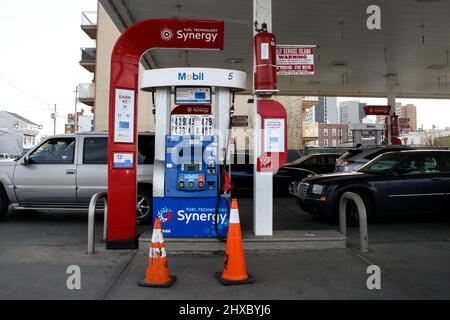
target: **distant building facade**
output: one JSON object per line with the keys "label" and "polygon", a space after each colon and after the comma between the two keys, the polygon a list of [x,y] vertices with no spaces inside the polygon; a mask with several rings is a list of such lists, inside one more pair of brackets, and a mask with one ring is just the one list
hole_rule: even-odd
{"label": "distant building facade", "polygon": [[321,97],[315,107],[315,122],[324,123],[334,124],[338,123],[338,116],[337,97]]}
{"label": "distant building facade", "polygon": [[317,122],[320,123],[328,123],[332,124],[334,123],[338,123],[338,118],[337,97],[320,97],[318,103],[314,107],[309,110],[306,120],[307,123]]}
{"label": "distant building facade", "polygon": [[412,131],[417,131],[417,110],[415,105],[413,104],[407,104],[402,106],[399,102],[396,105],[396,113],[399,117],[405,119],[408,123],[409,121],[409,129],[407,128],[401,128],[403,134],[404,133],[408,133]]}
{"label": "distant building facade", "polygon": [[[40,141],[38,137],[42,128],[43,127],[15,113],[6,111],[0,111],[0,127],[3,132],[1,136],[0,149],[4,148],[4,150],[0,150],[0,153],[8,153],[15,156],[22,154],[23,150],[27,150],[33,147],[33,146]],[[10,148],[14,146],[14,149]]]}
{"label": "distant building facade", "polygon": [[312,145],[320,147],[337,147],[342,144],[351,141],[351,131],[349,131],[348,125],[342,124],[329,124],[319,123],[319,138]]}
{"label": "distant building facade", "polygon": [[77,114],[68,114],[67,118],[67,122],[65,125],[65,133],[71,133],[93,131],[93,116],[89,116],[84,114],[84,109],[80,110],[82,111],[75,113]]}
{"label": "distant building facade", "polygon": [[339,119],[338,123],[343,124],[348,124],[361,123],[363,118],[365,118],[364,107],[367,104],[358,102],[356,99],[351,101],[344,101],[339,104]]}

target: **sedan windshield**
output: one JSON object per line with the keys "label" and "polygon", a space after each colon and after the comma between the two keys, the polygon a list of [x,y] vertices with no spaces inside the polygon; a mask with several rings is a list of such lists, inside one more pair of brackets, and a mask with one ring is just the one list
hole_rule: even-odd
{"label": "sedan windshield", "polygon": [[399,153],[391,153],[393,154],[388,153],[380,156],[371,161],[357,171],[359,172],[368,173],[381,174],[385,174],[389,172],[404,156],[403,154]]}

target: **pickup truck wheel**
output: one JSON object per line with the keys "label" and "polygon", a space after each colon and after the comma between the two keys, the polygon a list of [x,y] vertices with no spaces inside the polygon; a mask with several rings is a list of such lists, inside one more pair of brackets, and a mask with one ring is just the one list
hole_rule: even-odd
{"label": "pickup truck wheel", "polygon": [[138,188],[136,208],[136,219],[138,224],[151,224],[152,220],[152,199],[151,192],[149,189],[145,188]]}
{"label": "pickup truck wheel", "polygon": [[0,187],[0,220],[5,216],[8,210],[9,202],[7,195],[5,191],[1,185]]}

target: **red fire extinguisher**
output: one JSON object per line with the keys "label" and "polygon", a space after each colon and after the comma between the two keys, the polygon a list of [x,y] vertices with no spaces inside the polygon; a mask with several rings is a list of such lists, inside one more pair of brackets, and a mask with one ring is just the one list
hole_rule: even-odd
{"label": "red fire extinguisher", "polygon": [[259,32],[254,37],[254,50],[255,58],[254,81],[254,89],[255,93],[262,93],[266,92],[269,93],[278,91],[277,83],[276,60],[276,40],[274,34],[267,32],[267,25],[263,23],[262,28],[257,30]]}
{"label": "red fire extinguisher", "polygon": [[399,130],[398,117],[399,116],[394,113],[391,117],[392,132],[392,136],[399,136]]}

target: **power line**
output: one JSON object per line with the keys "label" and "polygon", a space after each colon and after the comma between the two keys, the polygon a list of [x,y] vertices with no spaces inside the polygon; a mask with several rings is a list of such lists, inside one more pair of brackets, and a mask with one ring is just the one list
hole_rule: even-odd
{"label": "power line", "polygon": [[29,93],[13,83],[4,77],[0,74],[0,79],[2,80],[9,85],[14,88],[18,91],[27,96],[37,101],[38,101],[42,104],[49,106],[51,104],[46,102],[45,102],[39,98]]}

